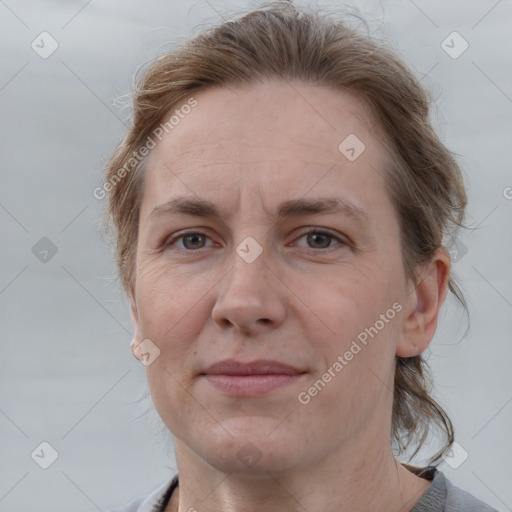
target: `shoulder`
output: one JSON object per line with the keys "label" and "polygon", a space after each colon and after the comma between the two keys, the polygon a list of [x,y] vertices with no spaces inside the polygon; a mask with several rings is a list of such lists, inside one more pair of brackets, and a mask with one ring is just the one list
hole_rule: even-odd
{"label": "shoulder", "polygon": [[497,510],[489,506],[466,491],[455,486],[449,480],[445,478],[446,492],[445,512],[498,512]]}
{"label": "shoulder", "polygon": [[432,481],[431,485],[414,507],[411,512],[499,512],[478,499],[466,491],[452,484],[441,471],[438,470],[436,466],[430,466],[426,468],[416,468],[406,465],[406,467],[417,475]]}
{"label": "shoulder", "polygon": [[165,506],[170,496],[177,485],[178,481],[178,475],[176,474],[169,480],[167,480],[151,492],[136,498],[128,504],[110,510],[109,512],[163,512]]}

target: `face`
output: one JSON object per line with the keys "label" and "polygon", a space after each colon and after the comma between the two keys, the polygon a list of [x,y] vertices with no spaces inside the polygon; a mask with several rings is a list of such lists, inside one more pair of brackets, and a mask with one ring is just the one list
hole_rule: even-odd
{"label": "face", "polygon": [[[387,154],[362,102],[352,94],[301,83],[270,82],[241,88],[214,88],[195,95],[197,105],[153,149],[147,164],[141,208],[132,308],[137,344],[145,339],[146,352],[159,354],[146,368],[150,390],[158,412],[179,443],[201,460],[222,471],[282,471],[305,468],[348,447],[388,444],[395,358],[409,313],[416,303],[403,269],[398,220],[387,193],[383,176]],[[228,359],[247,364],[260,359],[281,362],[294,368],[292,377],[273,370],[274,377],[211,377],[209,366]]]}

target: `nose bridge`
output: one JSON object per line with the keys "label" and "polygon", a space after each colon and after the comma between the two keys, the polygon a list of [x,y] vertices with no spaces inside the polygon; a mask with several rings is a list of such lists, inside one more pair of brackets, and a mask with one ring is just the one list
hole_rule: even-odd
{"label": "nose bridge", "polygon": [[231,267],[230,276],[228,280],[231,286],[235,288],[239,287],[247,292],[252,294],[261,292],[267,279],[265,275],[269,270],[266,265],[270,250],[269,248],[264,249],[262,239],[263,235],[261,230],[258,239],[262,241],[261,244],[253,235],[245,235],[239,243],[234,248],[231,258]]}
{"label": "nose bridge", "polygon": [[[233,251],[230,257],[230,270],[220,285],[218,298],[212,312],[215,322],[222,326],[231,325],[242,331],[247,332],[255,328],[258,324],[271,322],[276,325],[282,322],[284,315],[284,307],[278,292],[273,284],[272,273],[269,267],[270,248],[266,248],[252,235],[245,234],[240,242],[233,247]],[[259,229],[257,236],[261,241],[264,237],[265,229]]]}

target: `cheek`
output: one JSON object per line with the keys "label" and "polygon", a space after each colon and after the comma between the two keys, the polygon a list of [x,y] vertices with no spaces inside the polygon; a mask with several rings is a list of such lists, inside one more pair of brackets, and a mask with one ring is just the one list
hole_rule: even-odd
{"label": "cheek", "polygon": [[329,371],[337,377],[324,376],[334,384],[327,384],[336,396],[336,401],[348,401],[347,390],[363,399],[371,391],[392,379],[392,368],[401,325],[401,313],[400,277],[395,275],[396,266],[372,262],[350,269],[342,269],[338,272],[332,272],[324,278],[317,275],[316,286],[312,285],[306,277],[302,282],[304,291],[308,290],[308,303],[314,304],[314,311],[322,321],[321,330],[314,330],[311,323],[307,326],[302,323],[302,329],[308,331],[314,351],[319,355],[318,378]]}
{"label": "cheek", "polygon": [[[147,367],[149,386],[158,378],[168,379],[171,375],[184,385],[189,377],[187,373],[193,365],[197,352],[197,341],[211,312],[211,298],[208,291],[212,289],[217,280],[212,277],[211,282],[207,274],[202,273],[200,278],[177,267],[173,268],[168,265],[149,263],[139,265],[136,291],[141,335],[156,344],[160,350],[158,363]],[[155,381],[154,392],[159,393]]]}
{"label": "cheek", "polygon": [[157,264],[151,262],[142,264],[138,267],[136,292],[141,319],[146,327],[152,330],[168,329],[188,316],[194,315],[196,308],[205,298],[205,293],[212,288],[207,275],[202,274],[200,280],[189,272],[185,273],[179,265]]}
{"label": "cheek", "polygon": [[324,275],[316,274],[310,277],[306,276],[302,278],[301,294],[305,297],[318,317],[325,319],[325,323],[331,332],[345,339],[355,336],[363,329],[373,324],[398,298],[398,287],[394,285],[391,269],[387,268],[380,262],[359,262],[357,266],[345,267],[327,270]]}

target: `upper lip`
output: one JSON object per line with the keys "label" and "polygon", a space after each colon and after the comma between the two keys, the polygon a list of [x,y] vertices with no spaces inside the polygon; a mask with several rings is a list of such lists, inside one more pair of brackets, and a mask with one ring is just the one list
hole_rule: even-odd
{"label": "upper lip", "polygon": [[246,363],[241,362],[231,359],[218,362],[207,368],[203,373],[213,375],[255,375],[278,374],[293,375],[303,373],[305,373],[289,365],[277,361],[269,360],[257,360]]}

